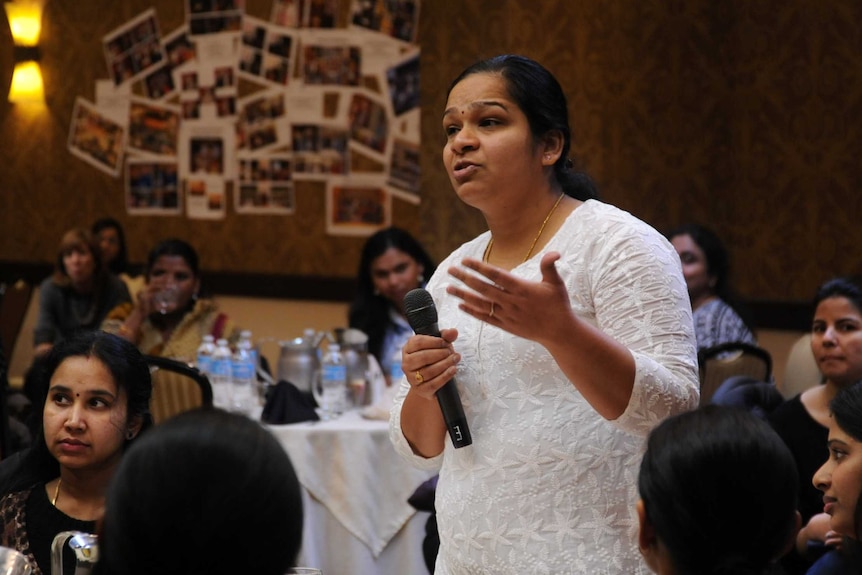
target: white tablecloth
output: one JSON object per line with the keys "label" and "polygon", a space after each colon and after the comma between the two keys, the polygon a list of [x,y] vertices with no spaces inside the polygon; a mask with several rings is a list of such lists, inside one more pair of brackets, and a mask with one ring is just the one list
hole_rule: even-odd
{"label": "white tablecloth", "polygon": [[304,489],[305,517],[303,543],[299,561],[301,565],[321,568],[325,575],[421,575],[427,572],[422,559],[421,545],[427,513],[418,513],[406,502],[409,496],[431,473],[411,467],[396,454],[389,440],[387,422],[363,419],[355,410],[333,421],[269,426],[289,455]]}

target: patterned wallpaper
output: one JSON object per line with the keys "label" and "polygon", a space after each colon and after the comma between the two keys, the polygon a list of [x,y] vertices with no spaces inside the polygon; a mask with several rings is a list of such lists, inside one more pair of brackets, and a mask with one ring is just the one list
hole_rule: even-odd
{"label": "patterned wallpaper", "polygon": [[[862,155],[862,37],[856,29],[862,18],[862,4],[855,0],[727,0],[543,0],[426,0],[421,7],[419,41],[422,51],[422,203],[419,207],[394,200],[393,223],[415,231],[437,259],[486,228],[480,215],[457,200],[442,169],[440,117],[449,80],[477,58],[513,51],[537,58],[557,75],[569,95],[576,161],[598,181],[603,199],[630,211],[661,230],[692,219],[718,230],[730,248],[736,289],[746,299],[781,301],[809,300],[820,281],[837,274],[862,272],[862,201],[859,160]],[[192,240],[200,250],[205,270],[352,278],[362,239],[324,235],[322,187],[309,182],[298,183],[296,216],[238,216],[230,209],[226,221],[212,222],[163,217],[127,217],[123,211],[121,183],[71,156],[66,149],[68,124],[76,96],[92,99],[94,80],[106,77],[101,36],[153,5],[165,34],[183,22],[183,3],[175,0],[69,2],[48,0],[41,43],[48,110],[36,116],[0,101],[0,261],[51,261],[62,230],[111,213],[126,225],[132,261],[143,261],[149,247],[162,236],[177,235]],[[0,91],[9,91],[13,47],[7,26],[0,26]],[[270,0],[247,0],[247,13],[268,18]]]}
{"label": "patterned wallpaper", "polygon": [[504,52],[520,52],[539,60],[556,74],[568,93],[576,159],[597,181],[604,200],[626,209],[662,231],[690,219],[710,225],[724,238],[731,253],[734,287],[746,300],[809,301],[819,283],[836,274],[862,273],[862,122],[862,37],[856,27],[862,19],[862,4],[853,0],[674,1],[658,0],[547,0],[540,2],[490,0],[460,3],[455,11],[423,6],[422,24],[423,124],[424,195],[422,231],[437,256],[485,227],[473,211],[455,202],[439,162],[442,137],[439,117],[448,81],[474,59]]}

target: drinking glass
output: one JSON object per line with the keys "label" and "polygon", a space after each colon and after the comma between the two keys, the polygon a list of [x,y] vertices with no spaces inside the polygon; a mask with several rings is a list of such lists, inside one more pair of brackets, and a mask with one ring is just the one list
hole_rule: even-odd
{"label": "drinking glass", "polygon": [[321,421],[328,421],[337,418],[343,411],[347,389],[343,382],[331,382],[324,379],[322,370],[315,370],[314,377],[312,383],[312,393],[314,398],[318,405],[317,412]]}
{"label": "drinking glass", "polygon": [[172,284],[169,284],[153,294],[153,300],[159,313],[164,315],[176,308],[179,294],[177,286]]}
{"label": "drinking glass", "polygon": [[0,547],[0,575],[30,575],[31,569],[25,556],[21,553],[13,549],[5,547]]}

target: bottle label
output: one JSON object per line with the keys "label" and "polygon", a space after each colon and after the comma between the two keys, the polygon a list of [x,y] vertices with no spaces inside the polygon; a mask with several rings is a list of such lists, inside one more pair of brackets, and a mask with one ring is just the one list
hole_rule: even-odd
{"label": "bottle label", "polygon": [[211,367],[213,375],[220,376],[224,376],[231,377],[231,361],[224,359],[218,359],[212,361]]}
{"label": "bottle label", "polygon": [[323,365],[323,381],[333,382],[346,383],[346,365]]}
{"label": "bottle label", "polygon": [[246,360],[232,362],[232,378],[235,380],[247,381],[248,380],[253,380],[255,376],[253,364]]}
{"label": "bottle label", "polygon": [[201,354],[203,355],[198,355],[197,362],[197,369],[203,373],[210,373],[212,365],[212,360],[210,356]]}

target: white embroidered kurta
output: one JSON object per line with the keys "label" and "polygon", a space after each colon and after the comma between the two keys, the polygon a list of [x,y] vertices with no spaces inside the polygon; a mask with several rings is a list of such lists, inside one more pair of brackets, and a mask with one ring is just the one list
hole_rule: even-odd
{"label": "white embroidered kurta", "polygon": [[474,444],[455,450],[448,438],[443,454],[430,460],[414,455],[400,429],[401,404],[410,386],[403,379],[393,407],[390,432],[397,450],[417,466],[441,470],[435,499],[441,543],[436,570],[437,575],[521,574],[648,574],[636,546],[636,480],[647,432],[664,417],[696,407],[699,398],[695,344],[689,300],[676,251],[658,232],[626,212],[597,201],[588,201],[575,210],[541,253],[511,271],[514,275],[538,282],[541,277],[539,265],[543,252],[558,251],[562,256],[555,266],[568,287],[573,312],[631,350],[637,367],[630,405],[616,421],[605,420],[584,400],[544,347],[479,321],[458,310],[458,299],[445,294],[446,284],[457,281],[444,271],[467,256],[480,259],[490,237],[487,232],[456,250],[440,266],[428,286],[437,306],[440,328],[456,327],[460,333],[453,346],[462,357],[456,378]]}

